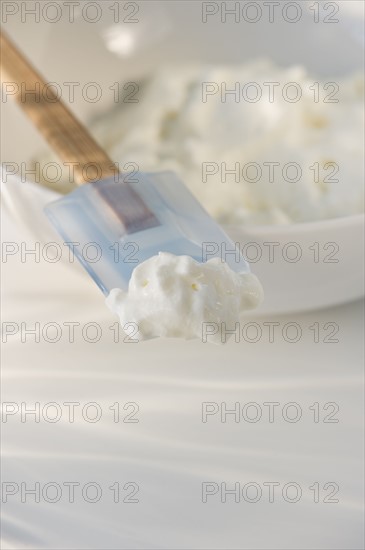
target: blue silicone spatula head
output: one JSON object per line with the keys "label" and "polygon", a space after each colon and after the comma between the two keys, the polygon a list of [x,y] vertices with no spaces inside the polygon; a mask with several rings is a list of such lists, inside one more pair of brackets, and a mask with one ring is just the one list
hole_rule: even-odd
{"label": "blue silicone spatula head", "polygon": [[84,185],[46,207],[45,212],[63,239],[72,249],[76,256],[106,296],[114,288],[127,289],[133,269],[141,262],[161,252],[168,252],[178,255],[188,255],[200,262],[204,262],[214,257],[220,257],[236,272],[249,272],[249,266],[237,250],[234,244],[216,222],[212,219],[177,176],[173,172],[153,173],[139,173],[133,177],[133,182],[126,182],[114,177]]}

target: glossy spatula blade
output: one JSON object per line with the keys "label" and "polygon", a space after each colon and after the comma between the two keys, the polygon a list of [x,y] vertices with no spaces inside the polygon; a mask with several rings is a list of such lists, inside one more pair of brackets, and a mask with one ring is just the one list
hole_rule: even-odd
{"label": "glossy spatula blade", "polygon": [[[168,252],[178,255],[189,255],[201,263],[215,256],[223,258],[235,272],[249,272],[248,264],[236,249],[235,245],[220,227],[208,214],[173,172],[153,173],[143,173],[139,172],[133,183],[116,182],[114,178],[85,185],[47,206],[45,211],[59,233],[106,296],[114,288],[126,289],[133,270],[139,263],[161,252]],[[120,216],[123,200],[129,192],[126,185],[136,193],[151,214],[147,220],[127,225],[123,222],[124,214]]]}

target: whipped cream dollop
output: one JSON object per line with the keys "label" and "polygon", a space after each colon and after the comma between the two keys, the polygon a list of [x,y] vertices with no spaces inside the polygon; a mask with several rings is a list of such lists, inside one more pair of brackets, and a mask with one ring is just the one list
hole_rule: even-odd
{"label": "whipped cream dollop", "polygon": [[263,290],[256,276],[251,273],[240,274],[235,272],[220,258],[213,258],[205,263],[199,263],[189,256],[177,256],[170,253],[160,252],[137,266],[133,271],[127,292],[117,288],[111,291],[106,300],[107,306],[119,316],[121,324],[126,332],[132,330],[134,340],[143,340],[158,337],[172,337],[190,339],[197,338],[206,341],[217,343],[225,342],[230,336],[229,330],[234,329],[243,312],[257,307],[263,299]]}

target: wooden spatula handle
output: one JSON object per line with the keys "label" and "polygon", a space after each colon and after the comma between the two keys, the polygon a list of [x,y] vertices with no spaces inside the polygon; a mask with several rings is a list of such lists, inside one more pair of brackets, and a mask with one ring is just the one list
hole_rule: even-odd
{"label": "wooden spatula handle", "polygon": [[1,32],[1,57],[2,81],[8,79],[16,88],[15,97],[20,106],[33,122],[63,162],[72,163],[76,183],[81,184],[97,179],[104,179],[119,172],[110,158],[92,137],[83,125],[79,122],[42,77],[32,66],[5,34]]}

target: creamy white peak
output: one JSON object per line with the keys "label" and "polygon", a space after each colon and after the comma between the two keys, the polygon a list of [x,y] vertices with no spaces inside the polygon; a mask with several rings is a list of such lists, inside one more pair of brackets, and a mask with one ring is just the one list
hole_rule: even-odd
{"label": "creamy white peak", "polygon": [[197,338],[212,342],[219,343],[226,340],[221,333],[233,328],[243,312],[257,307],[263,298],[263,290],[256,276],[251,273],[241,274],[235,272],[219,258],[214,258],[204,263],[199,263],[189,256],[178,256],[168,253],[161,252],[138,265],[133,271],[127,292],[117,288],[112,290],[106,300],[107,306],[119,316],[123,328],[129,323],[135,324],[138,331],[133,338],[141,340],[159,337],[175,337],[188,339]]}
{"label": "creamy white peak", "polygon": [[[111,157],[119,161],[121,166],[128,166],[128,162],[135,163],[145,171],[172,170],[178,174],[210,214],[222,224],[280,224],[311,221],[344,216],[363,212],[364,186],[363,153],[364,81],[362,75],[353,74],[345,77],[321,79],[299,66],[284,68],[268,62],[256,60],[246,65],[226,66],[167,67],[159,69],[141,91],[141,102],[131,109],[114,110],[95,127],[95,135],[109,150]],[[274,88],[272,97],[267,83],[281,83]],[[225,89],[237,91],[222,98]],[[256,85],[246,90],[245,85],[251,82]],[[257,94],[259,99],[252,101],[248,99]]]}

